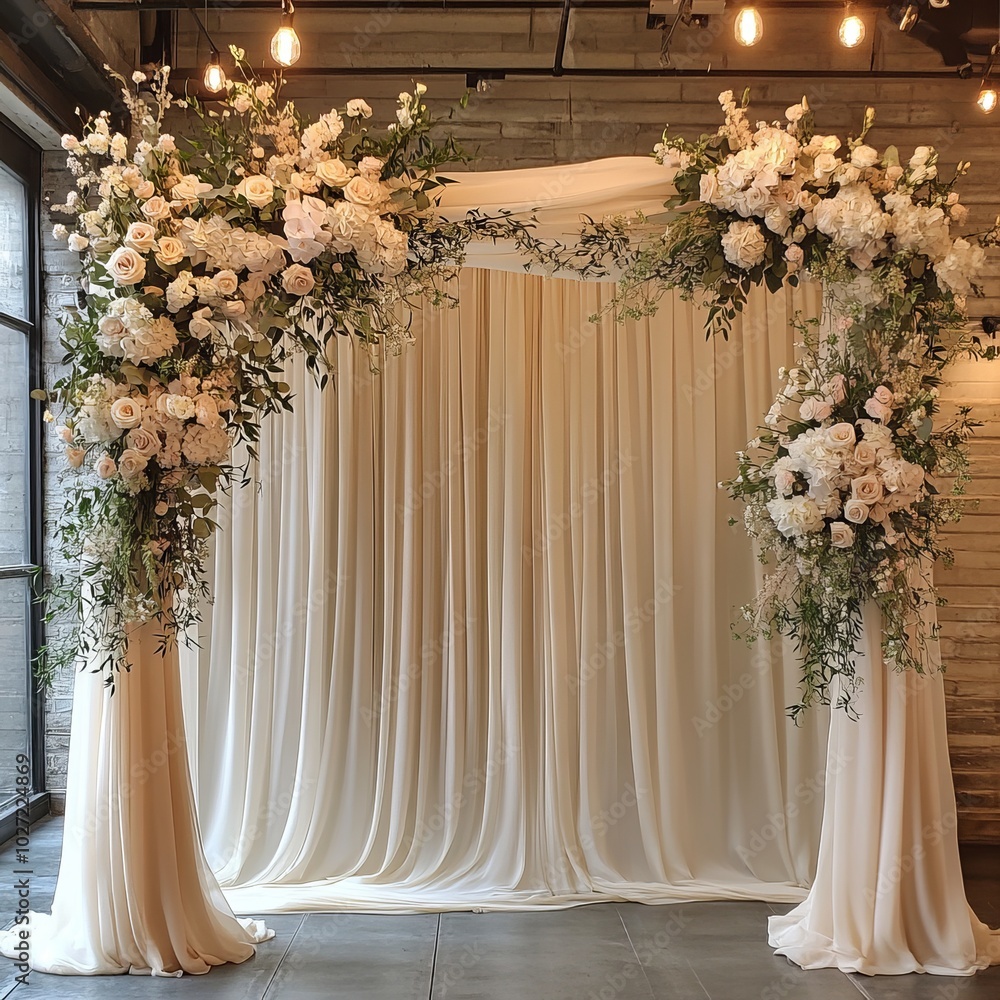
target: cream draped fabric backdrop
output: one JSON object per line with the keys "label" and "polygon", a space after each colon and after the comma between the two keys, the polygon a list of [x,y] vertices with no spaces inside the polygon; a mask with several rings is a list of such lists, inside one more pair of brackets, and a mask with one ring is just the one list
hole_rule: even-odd
{"label": "cream draped fabric backdrop", "polygon": [[467,269],[458,282],[459,306],[415,316],[416,345],[372,376],[364,354],[343,343],[336,387],[322,394],[298,365],[290,373],[296,409],[264,425],[257,484],[236,491],[215,541],[214,608],[207,612],[200,655],[187,653],[185,698],[201,825],[208,858],[237,913],[303,909],[423,910],[547,906],[615,897],[649,902],[705,898],[799,899],[814,870],[825,779],[826,716],[816,711],[799,731],[785,721],[798,670],[780,647],[749,649],[729,635],[735,608],[753,593],[758,566],[718,482],[734,472],[734,454],[771,403],[776,369],[792,357],[791,317],[820,308],[816,288],[757,296],[730,341],[705,339],[702,312],[669,297],[655,317],[636,323],[588,322],[612,294],[609,286]]}

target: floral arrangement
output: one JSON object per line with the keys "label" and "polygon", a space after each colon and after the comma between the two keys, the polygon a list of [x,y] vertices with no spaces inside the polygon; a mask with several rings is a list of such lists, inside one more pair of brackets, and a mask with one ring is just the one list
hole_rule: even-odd
{"label": "floral arrangement", "polygon": [[[951,557],[938,541],[938,529],[962,516],[961,502],[938,491],[944,478],[961,494],[967,478],[966,442],[975,425],[966,409],[945,425],[934,424],[944,367],[960,352],[993,358],[997,350],[965,335],[967,295],[979,293],[975,281],[995,232],[975,241],[952,233],[969,216],[953,187],[970,166],[962,162],[952,180],[940,177],[936,150],[921,145],[905,163],[893,146],[881,152],[866,142],[875,114],[867,108],[861,133],[845,142],[818,132],[806,100],[787,109],[785,122],[749,124],[746,95],[739,106],[728,91],[719,97],[726,120],[717,133],[692,143],[665,135],[653,155],[676,170],[673,215],[666,230],[632,243],[618,299],[625,314],[642,315],[668,287],[707,301],[709,330],[727,334],[753,286],[763,284],[772,292],[805,276],[822,281],[827,291],[825,334],[803,324],[798,364],[780,373],[781,389],[760,433],[739,456],[739,476],[723,486],[746,506],[745,524],[766,562],[774,562],[762,589],[743,612],[750,639],[779,632],[794,640],[802,660],[802,700],[788,710],[795,719],[812,704],[834,702],[850,711],[857,682],[855,664],[863,603],[873,599],[882,610],[884,659],[898,668],[925,669],[929,630],[924,609],[938,601],[925,569],[931,561]],[[614,247],[618,256],[628,221],[590,227],[593,246]]]}
{"label": "floral arrangement", "polygon": [[[966,443],[975,426],[967,409],[960,409],[955,419],[935,428],[942,369],[965,344],[959,340],[950,350],[930,353],[920,330],[910,330],[892,338],[872,337],[868,354],[847,349],[840,329],[822,335],[805,323],[797,366],[779,371],[781,387],[758,435],[739,456],[739,476],[725,485],[731,496],[746,503],[744,526],[773,568],[754,600],[742,610],[750,639],[779,631],[794,640],[803,664],[801,701],[789,709],[794,719],[813,704],[833,701],[850,711],[857,684],[855,665],[863,603],[875,600],[883,614],[882,648],[887,663],[924,672],[927,641],[936,636],[936,626],[924,610],[938,602],[925,569],[932,560],[951,561],[951,553],[938,542],[939,528],[962,517],[961,494],[969,476]],[[938,488],[944,479],[951,480],[951,497]]]}
{"label": "floral arrangement", "polygon": [[[119,81],[134,125],[131,137],[113,130],[107,112],[85,123],[82,136],[65,135],[62,142],[78,186],[53,210],[73,216],[73,226],[56,225],[54,233],[83,257],[81,304],[65,318],[62,338],[68,372],[40,396],[51,403],[45,419],[55,421],[73,476],[59,526],[63,554],[82,571],[61,577],[45,594],[49,619],[72,612],[84,625],[70,642],[44,650],[42,676],[82,655],[100,652],[108,684],[124,663],[130,627],[158,619],[166,643],[198,618],[198,605],[208,594],[202,571],[218,493],[236,472],[229,463],[234,440],[247,441],[251,455],[262,415],[291,405],[282,365],[292,351],[302,351],[323,384],[330,378],[327,344],[336,335],[352,336],[371,353],[372,363],[408,343],[404,306],[415,294],[443,298],[439,280],[459,264],[468,239],[510,236],[523,245],[531,242],[526,225],[479,216],[462,223],[440,223],[431,204],[440,165],[463,159],[450,137],[435,142],[422,84],[399,96],[396,120],[378,132],[369,128],[372,108],[360,98],[309,123],[267,83],[246,72],[213,106],[170,96],[168,68]],[[199,117],[197,137],[180,141],[166,131],[166,114],[178,106]]]}
{"label": "floral arrangement", "polygon": [[693,142],[666,133],[653,152],[658,161],[674,169],[677,195],[666,206],[672,211],[668,227],[643,227],[630,217],[589,224],[584,240],[591,258],[614,260],[624,269],[616,304],[621,315],[637,317],[651,313],[663,292],[678,288],[685,297],[707,302],[709,330],[726,334],[753,286],[764,285],[773,292],[807,274],[824,281],[844,281],[864,274],[884,288],[921,289],[923,301],[949,300],[960,304],[977,291],[974,281],[986,261],[983,246],[951,232],[967,220],[968,212],[954,189],[956,179],[966,173],[970,164],[960,163],[955,178],[945,181],[939,174],[939,153],[922,145],[904,162],[895,146],[880,152],[865,141],[876,116],[867,108],[861,133],[844,143],[837,136],[818,133],[807,100],[786,109],[786,121],[751,125],[747,115],[748,91],[739,105],[729,90],[719,96],[726,120],[718,131]]}
{"label": "floral arrangement", "polygon": [[[943,367],[961,350],[992,358],[996,351],[962,335],[966,298],[1000,229],[975,242],[952,234],[967,214],[931,147],[919,147],[905,166],[892,146],[881,154],[865,140],[875,117],[869,109],[860,135],[847,142],[817,133],[806,101],[787,109],[786,123],[748,123],[746,104],[721,95],[725,124],[695,143],[666,136],[653,155],[676,175],[667,228],[633,217],[584,222],[575,246],[535,240],[531,221],[472,213],[463,222],[444,222],[433,211],[438,167],[463,158],[451,138],[434,141],[422,85],[400,96],[395,121],[377,132],[368,126],[373,110],[360,98],[309,123],[267,83],[247,72],[215,107],[171,98],[165,69],[121,82],[136,134],[113,132],[106,113],[62,141],[78,186],[59,207],[76,221],[55,230],[83,260],[83,295],[64,323],[67,373],[47,393],[74,477],[59,526],[65,556],[82,568],[49,588],[47,616],[73,612],[84,624],[71,641],[47,652],[47,668],[101,651],[108,684],[125,661],[130,627],[157,619],[167,644],[197,619],[208,590],[203,571],[218,493],[231,481],[233,442],[244,441],[252,458],[262,416],[291,405],[282,367],[292,351],[303,351],[321,383],[332,377],[326,352],[332,336],[351,336],[377,360],[407,344],[406,306],[417,295],[447,301],[441,280],[461,264],[470,239],[508,239],[543,266],[591,277],[619,273],[618,315],[646,316],[669,288],[708,302],[708,331],[727,332],[754,284],[774,291],[807,275],[824,281],[839,322],[827,335],[802,327],[801,353],[728,490],[747,504],[746,527],[776,565],[745,614],[751,638],[778,630],[796,640],[803,659],[803,696],[791,714],[833,698],[850,709],[861,605],[875,599],[883,611],[886,658],[899,666],[921,669],[921,611],[937,599],[918,571],[928,559],[947,558],[936,531],[961,513],[957,500],[942,497],[936,484],[950,476],[960,492],[968,470],[964,444],[975,425],[966,411],[947,426],[934,426]],[[178,142],[164,128],[172,104],[198,115],[198,137]]]}

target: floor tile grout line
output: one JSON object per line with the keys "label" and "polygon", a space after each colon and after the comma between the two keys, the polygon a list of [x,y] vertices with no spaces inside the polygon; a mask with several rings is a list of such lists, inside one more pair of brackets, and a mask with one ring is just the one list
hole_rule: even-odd
{"label": "floor tile grout line", "polygon": [[432,956],[431,970],[429,984],[428,1000],[432,1000],[436,975],[438,954],[442,917],[442,913],[438,912],[437,917],[434,946]]}
{"label": "floor tile grout line", "polygon": [[650,997],[655,999],[655,995],[645,969],[636,949],[620,909],[617,904],[614,904],[617,916],[618,915],[627,940],[648,988]]}
{"label": "floor tile grout line", "polygon": [[875,1000],[872,996],[864,987],[855,975],[848,973],[844,973],[852,984],[866,1000]]}
{"label": "floor tile grout line", "polygon": [[266,1000],[267,996],[270,991],[278,972],[286,958],[308,915],[307,913],[302,913],[298,924],[274,969],[261,996],[261,1000]]}

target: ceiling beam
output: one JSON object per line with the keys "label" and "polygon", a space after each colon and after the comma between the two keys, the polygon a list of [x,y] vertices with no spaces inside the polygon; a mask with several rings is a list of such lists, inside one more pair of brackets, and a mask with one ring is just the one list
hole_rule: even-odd
{"label": "ceiling beam", "polygon": [[[576,10],[635,10],[648,9],[650,0],[383,0],[374,2],[361,0],[295,0],[295,9],[301,11],[375,10],[390,9],[394,12],[429,10],[444,12],[458,10],[563,9],[566,5]],[[189,9],[185,0],[71,0],[73,9],[85,11],[175,11]],[[810,10],[838,10],[844,8],[844,0],[756,0],[755,6],[761,9],[781,9],[788,13]],[[241,10],[279,10],[276,0],[200,0],[199,7],[231,12],[237,8]],[[853,6],[858,9],[883,10],[889,5],[883,0],[855,0]]]}
{"label": "ceiling beam", "polygon": [[[343,66],[330,67],[294,67],[281,69],[281,76],[287,80],[315,77],[376,77],[451,76],[499,78],[568,76],[602,78],[780,79],[919,80],[953,80],[971,87],[969,80],[963,80],[953,71],[818,70],[734,69],[712,69],[564,67],[558,75],[552,67],[473,67],[412,65],[408,66]],[[171,72],[171,79],[201,79],[204,69],[174,68]]]}

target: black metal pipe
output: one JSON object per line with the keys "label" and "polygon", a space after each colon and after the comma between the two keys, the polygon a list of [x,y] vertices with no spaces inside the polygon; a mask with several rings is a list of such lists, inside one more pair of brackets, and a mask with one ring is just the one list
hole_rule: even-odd
{"label": "black metal pipe", "polygon": [[[741,69],[689,69],[572,67],[562,69],[562,76],[619,78],[760,79],[944,80],[952,79],[964,83],[955,73],[944,71],[864,71]],[[371,66],[295,67],[283,69],[281,75],[288,80],[309,77],[362,77],[375,76],[411,78],[417,76],[488,76],[492,78],[549,77],[555,75],[552,67],[438,67],[414,65],[410,66],[382,67]],[[200,77],[202,71],[190,68],[173,68],[171,76],[175,79]]]}
{"label": "black metal pipe", "polygon": [[563,75],[563,64],[568,31],[568,27],[572,6],[572,0],[564,0],[560,20],[552,72],[553,77],[557,77]]}
{"label": "black metal pipe", "polygon": [[[479,3],[474,0],[384,0],[377,2],[358,0],[296,0],[296,11],[387,10],[397,13],[413,10],[446,12],[454,10],[471,10],[492,11],[516,9],[563,9],[565,0],[488,0]],[[142,0],[141,4],[133,0],[71,0],[72,9],[86,11],[173,11],[187,9],[187,3],[182,0]],[[570,0],[571,7],[598,10],[637,10],[648,9],[648,0]],[[208,10],[235,11],[240,10],[277,10],[277,0],[208,0]]]}
{"label": "black metal pipe", "polygon": [[[297,0],[296,9],[300,11],[376,10],[388,9],[394,12],[413,10],[434,10],[445,12],[452,10],[563,9],[565,0],[470,0],[382,0],[378,2],[359,0]],[[71,0],[71,7],[76,10],[132,11],[181,10],[188,8],[184,0],[79,0]],[[844,8],[844,0],[798,0],[793,5],[784,0],[756,0],[755,6],[761,9],[782,9],[789,13],[805,10],[838,10]],[[649,0],[569,0],[573,9],[612,10],[633,10],[648,9]],[[207,0],[208,10],[276,10],[276,0]],[[884,0],[854,0],[853,6],[860,9],[874,10],[887,8]]]}

